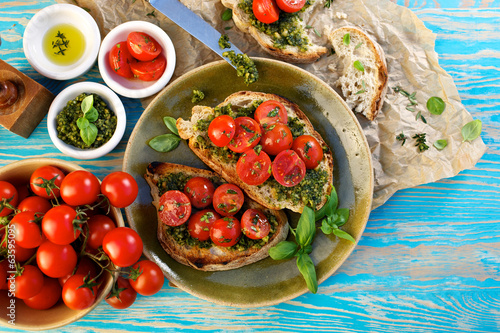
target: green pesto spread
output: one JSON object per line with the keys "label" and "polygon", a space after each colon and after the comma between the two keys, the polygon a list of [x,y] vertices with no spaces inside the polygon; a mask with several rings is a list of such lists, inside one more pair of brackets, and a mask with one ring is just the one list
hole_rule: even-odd
{"label": "green pesto spread", "polygon": [[291,13],[281,12],[278,21],[268,24],[260,22],[254,15],[252,7],[253,1],[251,0],[242,0],[238,5],[249,17],[250,24],[259,30],[272,38],[274,48],[283,49],[289,46],[297,46],[301,52],[306,52],[310,43],[309,39],[302,26],[300,23],[301,19],[298,13],[302,12],[310,6],[311,2],[307,0],[305,5],[299,12]]}
{"label": "green pesto spread", "polygon": [[224,34],[219,38],[218,44],[221,50],[222,49],[231,48],[231,44],[230,44],[228,35]]}
{"label": "green pesto spread", "polygon": [[201,102],[205,97],[204,93],[203,92],[199,90],[193,89],[192,94],[192,100],[191,98],[192,103],[196,103],[194,104]]}
{"label": "green pesto spread", "polygon": [[228,58],[231,63],[236,67],[237,72],[237,76],[243,77],[245,83],[248,85],[257,81],[259,77],[258,71],[255,64],[253,60],[249,58],[247,54],[236,54],[233,50],[223,52],[222,56]]}

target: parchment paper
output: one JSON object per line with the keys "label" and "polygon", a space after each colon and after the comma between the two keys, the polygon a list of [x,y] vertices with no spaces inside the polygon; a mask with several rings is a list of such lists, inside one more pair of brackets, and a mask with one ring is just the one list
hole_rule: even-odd
{"label": "parchment paper", "polygon": [[[369,122],[359,114],[358,119],[367,138],[372,154],[375,178],[373,209],[380,206],[398,190],[436,181],[442,178],[451,177],[463,170],[473,167],[487,149],[480,137],[472,142],[462,142],[461,129],[472,118],[463,105],[453,80],[438,64],[438,55],[434,50],[436,37],[411,10],[386,0],[354,0],[346,1],[334,0],[330,8],[324,8],[322,0],[318,0],[303,16],[305,22],[322,35],[326,26],[334,28],[349,25],[361,27],[379,43],[385,52],[389,75],[389,88],[382,111],[374,122]],[[157,24],[166,31],[175,45],[177,56],[177,66],[174,74],[175,78],[198,66],[220,59],[216,54],[176,25],[143,0],[79,0],[78,5],[90,9],[90,13],[98,21],[103,37],[118,24],[131,20],[144,20]],[[187,6],[222,33],[227,33],[231,42],[250,56],[271,57],[260,48],[253,39],[238,30],[232,21],[223,22],[220,15],[225,9],[219,0],[180,0]],[[335,84],[339,74],[327,68],[336,62],[335,55],[329,55],[312,64],[299,66],[322,79],[340,93]],[[446,109],[443,114],[438,116],[430,114],[425,106],[428,98],[438,95],[446,102]],[[410,93],[416,92],[417,106],[415,112],[406,111],[407,98],[393,92],[392,88],[399,86]],[[427,143],[431,148],[420,154],[411,136],[427,132]],[[313,41],[331,48],[326,38],[318,36],[311,27],[309,34]],[[442,152],[431,146],[438,139],[447,139],[448,145]],[[408,138],[404,146],[395,138],[402,131]],[[428,124],[414,118],[419,110],[426,119]],[[142,101],[146,106],[152,98]],[[229,31],[224,27],[232,27]]]}

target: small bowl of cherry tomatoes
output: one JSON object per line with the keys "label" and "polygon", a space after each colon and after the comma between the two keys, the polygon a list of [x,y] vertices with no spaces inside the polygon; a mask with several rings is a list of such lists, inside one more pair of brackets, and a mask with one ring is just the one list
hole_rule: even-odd
{"label": "small bowl of cherry tomatoes", "polygon": [[[45,158],[34,158],[15,162],[0,168],[0,218],[1,222],[0,265],[0,305],[4,310],[0,315],[0,324],[12,328],[34,331],[52,329],[66,325],[83,317],[105,299],[110,304],[110,292],[123,288],[134,296],[133,284],[145,279],[142,272],[133,283],[123,278],[125,268],[140,265],[144,272],[148,271],[148,265],[139,260],[143,249],[143,242],[135,231],[124,226],[124,221],[119,208],[131,204],[137,196],[137,182],[128,174],[120,171],[111,173],[101,181],[92,173],[71,162]],[[163,275],[156,273],[158,285],[163,286]],[[137,270],[131,269],[127,275],[138,274]]]}
{"label": "small bowl of cherry tomatoes", "polygon": [[158,92],[167,85],[173,74],[176,63],[175,49],[171,40],[164,30],[154,24],[143,21],[130,21],[117,26],[108,33],[102,42],[98,58],[99,70],[104,81],[110,88],[120,95],[131,98],[141,98],[150,96]]}

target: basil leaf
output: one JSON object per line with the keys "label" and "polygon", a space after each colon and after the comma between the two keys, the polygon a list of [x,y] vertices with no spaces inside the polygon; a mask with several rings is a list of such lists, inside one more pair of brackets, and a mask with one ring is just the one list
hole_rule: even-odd
{"label": "basil leaf", "polygon": [[155,150],[159,152],[168,152],[176,148],[179,144],[181,140],[179,137],[173,134],[164,134],[155,137],[148,142],[149,146]]}
{"label": "basil leaf", "polygon": [[298,244],[302,247],[304,247],[312,243],[312,241],[315,235],[315,225],[314,212],[309,206],[305,206],[301,216],[299,219],[296,231],[296,239]]}
{"label": "basil leaf", "polygon": [[90,95],[86,97],[82,100],[81,107],[81,109],[84,114],[90,110],[90,109],[93,105],[93,95]]}
{"label": "basil leaf", "polygon": [[166,126],[170,131],[178,136],[179,135],[178,130],[176,126],[176,119],[172,117],[166,116],[163,119],[164,122]]}
{"label": "basil leaf", "polygon": [[426,106],[430,113],[436,115],[441,115],[444,111],[446,107],[446,105],[443,100],[439,97],[434,96],[428,99]]}
{"label": "basil leaf", "polygon": [[354,60],[353,66],[358,70],[362,72],[364,72],[364,67],[362,63],[358,60],[356,60],[355,62]]}
{"label": "basil leaf", "polygon": [[316,274],[315,267],[311,259],[307,254],[304,253],[297,257],[297,266],[300,272],[304,278],[308,288],[312,293],[316,293],[318,289],[318,284]]}
{"label": "basil leaf", "polygon": [[77,119],[77,126],[80,130],[84,129],[88,127],[90,123],[88,119],[84,117],[81,117]]}
{"label": "basil leaf", "polygon": [[84,115],[85,118],[89,120],[87,121],[94,122],[98,119],[99,114],[97,110],[92,106],[89,111],[87,111]]}
{"label": "basil leaf", "polygon": [[433,144],[435,148],[439,149],[437,150],[442,150],[446,147],[448,143],[446,139],[440,139],[442,140],[438,140]]}
{"label": "basil leaf", "polygon": [[338,215],[335,221],[335,223],[337,226],[341,226],[345,224],[347,221],[349,217],[349,213],[350,213],[348,208],[343,208],[336,210],[336,214]]}
{"label": "basil leaf", "polygon": [[482,129],[482,122],[478,119],[477,119],[470,122],[463,126],[461,133],[463,137],[463,141],[469,141],[469,142],[479,137],[481,133]]}
{"label": "basil leaf", "polygon": [[354,243],[355,241],[355,240],[351,235],[344,231],[340,229],[334,229],[333,232],[337,237],[348,240]]}
{"label": "basil leaf", "polygon": [[228,8],[222,13],[221,17],[223,21],[229,21],[232,17],[232,10]]}
{"label": "basil leaf", "polygon": [[350,35],[351,34],[347,33],[343,36],[343,43],[346,47],[347,46],[350,44]]}
{"label": "basil leaf", "polygon": [[268,252],[271,258],[275,260],[280,260],[289,259],[293,257],[297,252],[298,246],[296,243],[288,241],[282,241],[275,246],[270,248]]}
{"label": "basil leaf", "polygon": [[324,206],[319,209],[319,210],[315,212],[315,220],[317,221],[328,215],[332,215],[335,210],[336,210],[338,203],[338,197],[335,189],[332,185],[332,189],[330,195],[327,195],[327,201]]}
{"label": "basil leaf", "polygon": [[92,123],[89,123],[87,127],[81,129],[80,132],[81,137],[85,144],[88,146],[95,142],[97,136],[98,130],[96,126]]}
{"label": "basil leaf", "polygon": [[323,220],[321,228],[320,228],[324,234],[328,234],[327,235],[332,233],[332,228],[328,223],[326,219],[324,220]]}

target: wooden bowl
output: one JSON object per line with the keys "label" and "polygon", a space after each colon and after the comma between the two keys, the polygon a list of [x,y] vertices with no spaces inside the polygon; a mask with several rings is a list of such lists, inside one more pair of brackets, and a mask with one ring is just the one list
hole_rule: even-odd
{"label": "wooden bowl", "polygon": [[[0,295],[0,308],[3,309],[0,313],[0,324],[9,328],[20,329],[31,331],[52,329],[64,326],[73,322],[83,317],[98,305],[108,294],[112,288],[113,280],[111,275],[107,273],[98,291],[95,303],[89,308],[82,310],[73,310],[67,307],[61,300],[54,306],[47,310],[37,310],[27,307],[22,300],[15,299],[13,310],[8,309],[11,303],[11,299],[8,295],[6,290],[1,290]],[[51,165],[59,168],[66,173],[76,170],[85,170],[77,164],[70,162],[61,160],[46,158],[33,158],[17,161],[0,168],[0,180],[9,181],[15,186],[29,183],[30,174],[40,167],[46,165]],[[110,212],[110,216],[115,222],[118,227],[124,226],[124,221],[119,209],[112,207]],[[14,319],[15,325],[8,323]]]}

